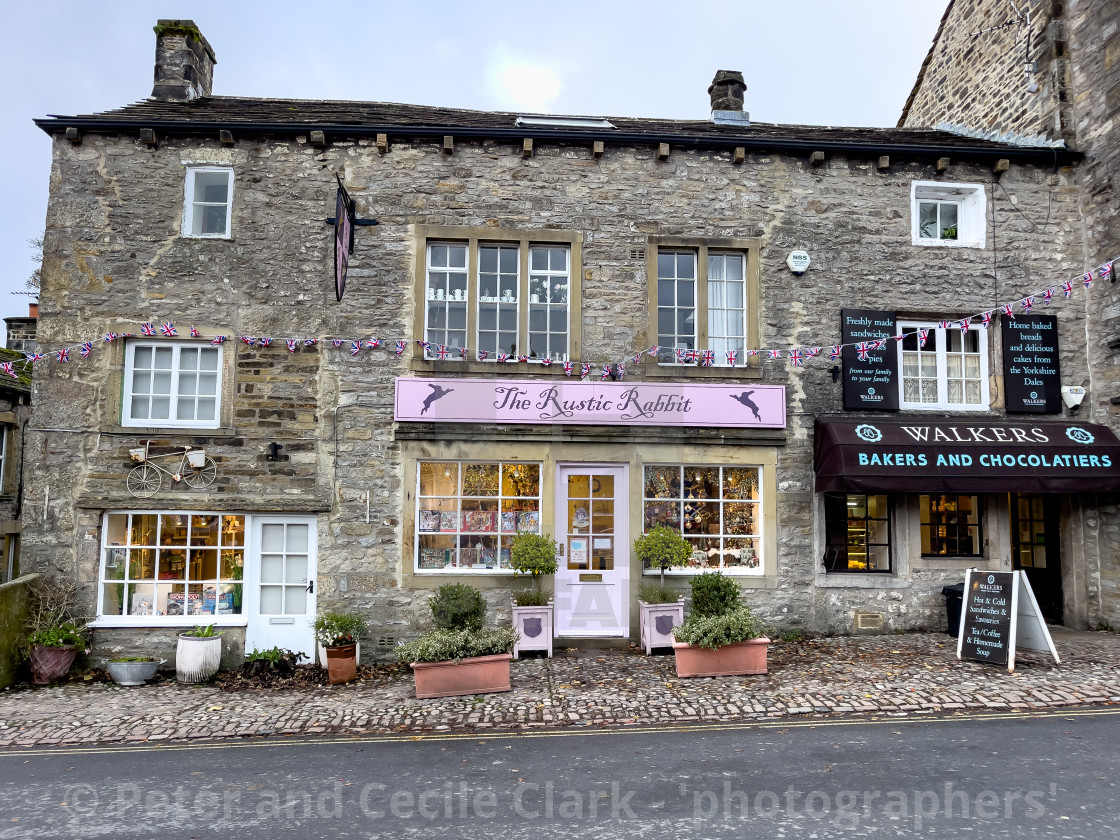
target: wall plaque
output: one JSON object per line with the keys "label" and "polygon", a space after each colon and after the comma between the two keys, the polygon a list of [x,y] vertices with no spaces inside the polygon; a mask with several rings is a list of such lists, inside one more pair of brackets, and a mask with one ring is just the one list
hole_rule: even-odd
{"label": "wall plaque", "polygon": [[856,346],[845,346],[842,352],[844,408],[850,410],[899,410],[898,351],[893,338],[896,334],[896,319],[893,311],[841,309],[842,343],[848,345],[885,338],[889,339],[880,349],[869,351],[867,361],[861,361]]}
{"label": "wall plaque", "polygon": [[1057,326],[1057,315],[1021,314],[1015,318],[1001,317],[1001,328],[1006,405],[1007,412],[1030,413],[1060,413],[1062,408]]}

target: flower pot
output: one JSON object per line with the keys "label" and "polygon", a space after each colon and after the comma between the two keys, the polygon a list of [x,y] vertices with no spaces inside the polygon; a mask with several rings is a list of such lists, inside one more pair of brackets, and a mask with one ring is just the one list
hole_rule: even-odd
{"label": "flower pot", "polygon": [[219,669],[222,647],[222,636],[199,637],[180,633],[176,655],[176,677],[179,682],[189,684],[204,682],[212,679]]}
{"label": "flower pot", "polygon": [[[326,668],[327,666],[327,648],[321,644],[317,644],[317,653],[318,659],[317,661],[320,666]],[[355,656],[354,654],[355,665],[359,665],[361,649],[360,642],[356,642],[355,645]]]}
{"label": "flower pot", "polygon": [[546,651],[549,658],[553,654],[553,624],[554,606],[551,598],[546,606],[528,606],[524,607],[512,606],[513,626],[519,636],[513,651],[513,658],[518,658],[521,651]]}
{"label": "flower pot", "polygon": [[650,604],[639,600],[640,614],[640,641],[647,655],[655,648],[668,648],[673,646],[672,628],[684,624],[684,599],[682,596],[677,602]]}
{"label": "flower pot", "polygon": [[348,682],[356,678],[357,652],[355,643],[350,645],[326,647],[326,665],[328,672],[330,684],[334,685]]}
{"label": "flower pot", "polygon": [[46,685],[59,679],[67,673],[75,658],[77,650],[74,646],[53,647],[42,645],[33,645],[30,654],[30,661],[34,685]]}
{"label": "flower pot", "polygon": [[486,656],[429,663],[410,663],[414,673],[417,699],[502,692],[510,690],[510,663],[513,654],[499,654]]}
{"label": "flower pot", "polygon": [[160,660],[145,661],[107,662],[107,668],[112,679],[118,684],[124,686],[140,686],[154,677],[161,662]]}
{"label": "flower pot", "polygon": [[767,654],[770,641],[766,636],[710,649],[679,642],[673,642],[678,677],[698,677],[761,674],[767,673]]}

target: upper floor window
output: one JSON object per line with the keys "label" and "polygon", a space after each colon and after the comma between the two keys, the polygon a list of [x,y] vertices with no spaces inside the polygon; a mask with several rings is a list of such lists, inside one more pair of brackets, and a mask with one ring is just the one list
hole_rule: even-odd
{"label": "upper floor window", "polygon": [[[705,350],[711,352],[710,367],[740,366],[746,363],[745,352],[750,347],[757,347],[756,314],[752,302],[757,301],[757,268],[751,266],[750,242],[729,240],[728,247],[717,250],[714,244],[666,237],[651,241],[649,264],[651,275],[651,307],[660,351],[657,360],[663,364],[703,364]],[[690,351],[681,356],[677,351]]]}
{"label": "upper floor window", "polygon": [[578,340],[579,272],[579,235],[560,232],[521,233],[488,229],[424,228],[425,233],[469,234],[463,240],[431,236],[424,238],[423,284],[421,289],[426,359],[458,359],[464,356],[470,361],[497,362],[501,353],[513,361],[522,355],[530,361],[566,361],[576,355]]}
{"label": "upper floor window", "polygon": [[911,195],[912,237],[913,244],[970,247],[985,248],[986,234],[985,210],[986,202],[984,187],[980,185],[917,181],[912,183]]}
{"label": "upper floor window", "polygon": [[163,426],[213,428],[219,426],[220,378],[221,348],[176,342],[130,342],[126,350],[122,426]]}
{"label": "upper floor window", "polygon": [[[956,326],[940,327],[934,323],[898,321],[898,325],[904,336],[900,343],[901,365],[901,408],[908,409],[965,410],[986,410],[989,405],[987,346],[987,331],[973,325],[963,331]],[[919,330],[926,330],[926,339],[923,347]]]}
{"label": "upper floor window", "polygon": [[229,238],[231,229],[231,215],[233,184],[233,169],[214,167],[192,167],[187,170],[184,217],[183,215],[183,235],[191,237],[210,237]]}

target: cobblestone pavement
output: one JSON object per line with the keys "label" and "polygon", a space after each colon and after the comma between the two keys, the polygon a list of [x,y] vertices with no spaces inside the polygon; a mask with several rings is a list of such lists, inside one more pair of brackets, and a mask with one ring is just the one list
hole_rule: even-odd
{"label": "cobblestone pavement", "polygon": [[1120,635],[1061,631],[1055,639],[1063,664],[1035,652],[1019,652],[1015,674],[995,666],[955,660],[955,640],[943,634],[909,634],[881,637],[831,638],[771,645],[769,675],[679,680],[672,655],[646,657],[638,651],[558,651],[555,658],[513,661],[511,693],[417,701],[408,670],[380,669],[376,677],[344,686],[226,691],[216,686],[182,686],[169,679],[141,688],[120,688],[111,683],[81,684],[0,692],[0,747],[14,746],[199,739],[275,735],[408,733],[723,721],[822,715],[910,715],[982,710],[1025,710],[1086,704],[1120,703]]}

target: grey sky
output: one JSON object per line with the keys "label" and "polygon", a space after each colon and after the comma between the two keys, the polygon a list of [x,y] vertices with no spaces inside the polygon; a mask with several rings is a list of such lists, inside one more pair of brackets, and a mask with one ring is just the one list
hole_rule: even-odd
{"label": "grey sky", "polygon": [[5,85],[5,130],[0,133],[4,186],[0,287],[0,316],[25,314],[27,298],[13,296],[34,267],[26,240],[43,231],[50,169],[50,140],[30,122],[37,116],[105,111],[145,97],[151,92],[154,51],[153,26],[158,18],[193,18],[217,53],[214,94],[290,98],[350,99],[573,114],[706,119],[709,108],[706,90],[716,69],[741,69],[747,82],[746,107],[754,121],[826,125],[889,126],[896,122],[947,2],[914,3],[907,0],[765,0],[666,2],[662,0],[583,0],[522,4],[433,0],[311,3],[190,0],[68,2],[42,0],[7,6],[8,35],[0,59]]}

